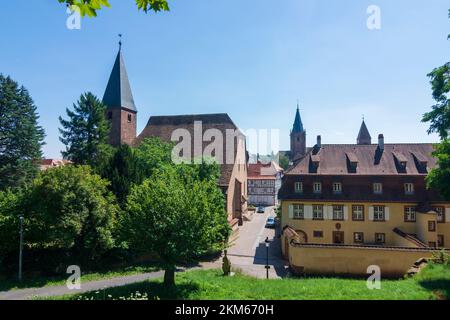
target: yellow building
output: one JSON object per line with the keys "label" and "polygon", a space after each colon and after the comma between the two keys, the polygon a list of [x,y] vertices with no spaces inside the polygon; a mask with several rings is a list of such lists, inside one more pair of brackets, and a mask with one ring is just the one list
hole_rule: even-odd
{"label": "yellow building", "polygon": [[437,192],[426,188],[425,178],[430,169],[436,165],[436,160],[431,156],[433,144],[385,144],[383,135],[379,136],[378,144],[371,144],[371,137],[363,121],[356,145],[322,145],[320,136],[317,144],[312,148],[286,172],[280,194],[282,212],[281,223],[284,228],[282,239],[282,252],[290,262],[292,269],[300,273],[365,274],[369,266],[378,265],[385,276],[399,276],[405,273],[417,259],[430,257],[435,248],[450,248],[450,203],[445,201]]}

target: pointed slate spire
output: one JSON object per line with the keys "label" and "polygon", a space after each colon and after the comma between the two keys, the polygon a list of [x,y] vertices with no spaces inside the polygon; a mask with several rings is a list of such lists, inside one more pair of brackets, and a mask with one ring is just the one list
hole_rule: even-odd
{"label": "pointed slate spire", "polygon": [[297,105],[297,109],[294,123],[292,131],[294,133],[300,133],[304,131],[303,125],[300,114],[299,105],[298,103]]}
{"label": "pointed slate spire", "polygon": [[357,139],[357,144],[360,145],[370,145],[371,143],[371,137],[367,127],[365,123],[364,119],[363,119],[359,133]]}
{"label": "pointed slate spire", "polygon": [[137,112],[132,93],[123,57],[121,50],[122,44],[120,40],[119,44],[120,46],[113,69],[111,73],[105,93],[103,98],[103,102],[107,107],[109,109],[120,109],[124,108],[131,111]]}

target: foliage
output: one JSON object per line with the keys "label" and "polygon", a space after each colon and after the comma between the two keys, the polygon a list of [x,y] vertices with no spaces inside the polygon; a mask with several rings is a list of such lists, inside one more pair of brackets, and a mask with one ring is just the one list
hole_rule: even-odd
{"label": "foliage", "polygon": [[289,162],[290,162],[288,157],[284,154],[279,156],[279,163],[280,167],[284,169],[285,170],[287,170],[289,167]]}
{"label": "foliage", "polygon": [[436,146],[436,150],[433,154],[437,159],[437,168],[433,169],[428,175],[426,179],[428,186],[437,190],[439,190],[446,200],[450,200],[450,143],[450,139],[446,139]]}
{"label": "foliage", "polygon": [[[61,3],[63,3],[75,10],[79,11],[82,16],[86,16],[93,17],[97,16],[97,11],[105,7],[111,7],[108,0],[57,0]],[[159,12],[160,11],[169,11],[169,6],[167,0],[135,0],[138,8],[146,13],[149,11]]]}
{"label": "foliage", "polygon": [[[119,287],[107,289],[105,293],[106,299],[117,299],[121,297],[130,297],[138,292],[142,295],[147,294],[149,299],[192,300],[421,300],[438,299],[444,297],[450,298],[450,268],[446,266],[430,264],[413,278],[397,280],[382,278],[381,290],[368,290],[366,279],[326,278],[288,278],[281,280],[262,280],[243,275],[238,272],[232,277],[224,277],[222,270],[200,270],[181,273],[177,275],[178,283],[176,287],[168,288],[163,285],[160,279]],[[82,294],[83,299],[103,299],[102,297],[93,293]],[[58,299],[80,300],[80,295],[58,297]]]}
{"label": "foliage", "polygon": [[430,133],[437,132],[443,140],[449,137],[450,127],[450,98],[449,94],[450,90],[450,61],[444,65],[435,69],[428,75],[431,79],[432,90],[433,92],[433,97],[436,102],[436,104],[432,106],[432,111],[427,113],[423,117],[423,122],[432,122],[428,131]]}
{"label": "foliage", "polygon": [[[433,70],[430,74],[433,96],[436,103],[432,108],[432,111],[425,114],[423,118],[423,122],[431,122],[428,133],[438,132],[442,140],[440,144],[436,146],[433,156],[437,158],[437,165],[428,175],[426,180],[428,187],[434,188],[439,191],[447,200],[450,200],[450,140],[449,136],[450,130],[450,98],[449,94],[450,90],[450,61],[444,65]],[[449,19],[450,17],[450,9],[449,11]],[[450,39],[450,34],[448,38]]]}
{"label": "foliage", "polygon": [[20,189],[13,192],[10,190],[2,192],[0,190],[0,266],[2,263],[2,258],[4,258],[7,253],[18,248],[19,234],[19,216],[24,213],[21,210],[21,204],[23,200],[23,194]]}
{"label": "foliage", "polygon": [[137,184],[140,185],[145,177],[145,171],[143,167],[142,162],[136,154],[136,150],[126,145],[122,145],[116,149],[106,165],[101,171],[101,176],[111,182],[110,189],[116,197],[119,204],[123,207],[130,192],[133,185]]}
{"label": "foliage", "polygon": [[449,266],[450,266],[450,256],[445,249],[440,249],[442,250],[433,253],[432,260],[436,263],[443,264]]}
{"label": "foliage", "polygon": [[63,128],[59,130],[61,134],[60,141],[66,145],[66,150],[62,153],[65,158],[79,165],[90,165],[94,167],[100,166],[104,160],[110,153],[110,147],[107,145],[109,132],[109,123],[105,116],[106,108],[97,97],[90,93],[86,93],[82,95],[77,103],[73,105],[73,111],[68,109],[66,110],[69,120],[64,120],[61,116],[59,119]]}
{"label": "foliage", "polygon": [[192,261],[201,255],[213,250],[221,249],[227,241],[230,232],[224,208],[223,196],[217,186],[217,181],[209,176],[203,180],[199,180],[200,172],[199,168],[185,165],[166,166],[154,172],[151,179],[146,179],[142,185],[133,187],[126,206],[126,215],[122,224],[125,238],[133,249],[145,252],[152,251],[159,255],[166,271],[165,281],[166,285],[174,285],[174,271],[177,263]]}
{"label": "foliage", "polygon": [[136,150],[136,156],[139,160],[145,171],[144,173],[145,177],[150,177],[154,171],[163,167],[164,166],[172,163],[171,152],[172,154],[173,144],[163,142],[160,138],[156,137],[153,137],[144,139]]}
{"label": "foliage", "polygon": [[90,259],[96,259],[107,250],[112,248],[114,244],[114,233],[118,216],[118,209],[115,198],[107,188],[109,183],[97,175],[93,174],[90,168],[86,166],[68,166],[51,169],[41,173],[30,188],[25,218],[26,224],[27,244],[34,247],[49,249],[49,248],[70,250],[74,253]]}
{"label": "foliage", "polygon": [[9,187],[18,188],[31,181],[37,175],[39,162],[42,157],[41,147],[44,145],[44,130],[38,124],[39,117],[36,111],[36,107],[28,91],[10,78],[0,74],[0,190],[4,190]]}

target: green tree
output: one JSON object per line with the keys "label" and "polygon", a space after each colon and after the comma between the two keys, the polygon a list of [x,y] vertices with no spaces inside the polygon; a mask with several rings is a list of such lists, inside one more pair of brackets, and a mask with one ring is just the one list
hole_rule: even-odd
{"label": "green tree", "polygon": [[141,163],[144,169],[144,174],[146,178],[150,177],[155,170],[164,166],[172,163],[172,154],[173,144],[164,142],[158,137],[152,137],[144,139],[136,150],[136,155]]}
{"label": "green tree", "polygon": [[115,197],[108,189],[109,182],[94,174],[89,166],[69,166],[51,169],[41,173],[35,180],[29,191],[26,214],[26,222],[30,227],[27,233],[27,239],[34,247],[42,249],[47,248],[70,250],[77,255],[91,259],[96,259],[103,253],[114,246],[114,234],[117,223],[119,212]]}
{"label": "green tree", "polygon": [[72,161],[76,164],[83,165],[90,165],[97,168],[109,155],[111,150],[108,144],[109,124],[105,116],[106,108],[97,97],[90,93],[86,93],[82,95],[77,103],[73,105],[73,110],[66,109],[69,120],[64,120],[61,116],[59,119],[62,126],[60,130],[61,135],[60,140],[66,147],[66,151],[62,152],[64,158]]}
{"label": "green tree", "polygon": [[19,217],[21,213],[21,204],[23,201],[22,192],[16,189],[13,193],[10,189],[6,191],[0,191],[0,266],[2,263],[2,258],[4,258],[7,253],[17,250],[19,239]]}
{"label": "green tree", "polygon": [[133,185],[142,183],[145,176],[145,172],[143,162],[137,155],[137,151],[129,146],[127,145],[123,145],[117,148],[109,161],[102,171],[102,177],[110,181],[110,189],[115,195],[122,208],[125,205],[126,199],[130,192]]}
{"label": "green tree", "polygon": [[285,170],[287,170],[289,167],[289,162],[290,162],[288,157],[287,156],[283,154],[284,155],[279,155],[279,163],[280,167],[284,169]]}
{"label": "green tree", "polygon": [[433,153],[437,160],[438,167],[432,170],[427,177],[427,182],[430,187],[440,190],[441,194],[446,198],[444,199],[450,200],[450,139],[446,139],[441,142],[436,148],[435,152]]}
{"label": "green tree", "polygon": [[201,255],[211,251],[222,249],[227,241],[230,231],[225,213],[223,196],[217,186],[217,182],[213,179],[198,180],[198,168],[180,165],[178,166],[166,166],[155,171],[151,179],[145,180],[143,184],[133,188],[127,202],[126,214],[122,224],[124,232],[123,234],[130,247],[138,251],[147,252],[151,251],[159,255],[165,270],[164,282],[166,286],[173,286],[175,282],[175,267],[179,263],[194,261]]}
{"label": "green tree", "polygon": [[436,102],[436,104],[432,106],[432,111],[424,114],[422,122],[430,122],[431,124],[428,132],[431,133],[435,132],[439,134],[442,139],[448,138],[450,131],[450,94],[449,96],[450,88],[450,61],[442,66],[433,70],[428,76],[430,77],[432,87],[433,97]]}
{"label": "green tree", "polygon": [[[435,69],[428,75],[431,79],[432,93],[436,104],[432,106],[432,111],[425,114],[422,120],[424,122],[430,122],[429,134],[435,132],[439,134],[442,140],[440,144],[436,146],[436,150],[433,154],[437,159],[437,166],[431,171],[427,177],[427,186],[440,191],[443,196],[450,201],[450,140],[449,136],[450,130],[450,98],[449,94],[450,90],[450,61],[440,67]],[[450,17],[450,9],[449,11],[449,19]],[[447,38],[450,39],[450,34]]]}
{"label": "green tree", "polygon": [[[58,0],[59,3],[63,3],[70,7],[74,10],[78,10],[82,16],[86,15],[92,17],[97,16],[97,11],[105,7],[110,7],[109,0]],[[167,0],[135,0],[138,9],[143,11],[147,13],[149,11],[159,12],[160,11],[169,11],[169,6]]]}
{"label": "green tree", "polygon": [[22,186],[33,179],[38,172],[38,165],[42,157],[42,153],[41,149],[44,144],[43,140],[45,136],[43,128],[38,125],[38,115],[33,101],[28,91],[10,78],[0,74],[0,191],[9,187],[14,188]]}

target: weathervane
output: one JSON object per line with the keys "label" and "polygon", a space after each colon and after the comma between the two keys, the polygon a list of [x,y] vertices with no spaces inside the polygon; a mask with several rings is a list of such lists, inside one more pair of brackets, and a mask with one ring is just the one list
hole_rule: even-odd
{"label": "weathervane", "polygon": [[120,50],[122,46],[122,37],[123,35],[122,34],[118,34],[119,38],[119,46]]}

